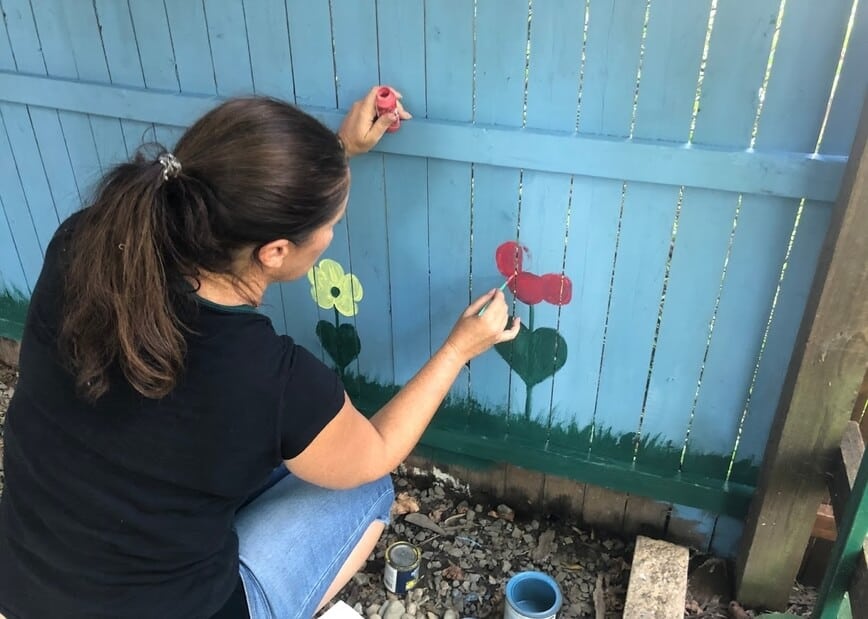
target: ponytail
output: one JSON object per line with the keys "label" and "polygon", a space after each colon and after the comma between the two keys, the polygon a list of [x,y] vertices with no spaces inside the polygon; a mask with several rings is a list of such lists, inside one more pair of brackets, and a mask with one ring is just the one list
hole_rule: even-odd
{"label": "ponytail", "polygon": [[183,181],[175,176],[163,178],[167,166],[138,154],[134,160],[115,167],[102,181],[93,204],[82,213],[73,235],[70,261],[65,275],[64,316],[60,336],[61,347],[75,374],[77,391],[88,401],[95,401],[109,390],[108,370],[116,362],[131,386],[145,397],[158,398],[169,393],[177,382],[186,350],[183,327],[174,310],[163,256],[166,245],[166,185]]}

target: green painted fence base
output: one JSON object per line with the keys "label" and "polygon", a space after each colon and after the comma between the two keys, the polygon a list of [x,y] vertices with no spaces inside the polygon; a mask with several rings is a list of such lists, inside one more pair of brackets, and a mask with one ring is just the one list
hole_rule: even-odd
{"label": "green painted fence base", "polygon": [[[661,501],[666,501],[740,518],[746,515],[754,488],[749,484],[725,482],[711,475],[678,473],[664,467],[671,463],[673,447],[654,437],[642,437],[639,451],[649,455],[645,464],[633,464],[634,437],[632,433],[617,436],[599,427],[594,433],[593,452],[567,447],[571,445],[587,446],[592,429],[572,426],[546,428],[543,424],[514,415],[510,419],[504,411],[490,411],[471,398],[446,400],[420,442],[425,447],[437,449],[440,454],[450,454],[446,462],[467,465],[468,459],[477,462],[508,462],[514,465]],[[395,385],[380,385],[356,374],[348,373],[343,376],[346,389],[357,408],[369,415],[380,409],[400,388]],[[703,454],[694,456],[694,463],[704,464],[691,470],[721,470],[728,461],[728,456]],[[750,462],[742,461],[736,464],[743,478],[755,477],[755,468]]]}
{"label": "green painted fence base", "polygon": [[21,340],[28,306],[28,302],[24,295],[17,291],[11,291],[5,290],[0,293],[0,337],[17,340]]}

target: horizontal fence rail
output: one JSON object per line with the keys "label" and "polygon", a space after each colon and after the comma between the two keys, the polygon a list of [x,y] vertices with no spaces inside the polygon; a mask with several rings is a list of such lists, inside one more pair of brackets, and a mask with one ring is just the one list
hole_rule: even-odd
{"label": "horizontal fence rail", "polygon": [[[419,119],[404,123],[402,131],[377,145],[378,152],[632,181],[705,188],[744,193],[827,201],[834,200],[847,161],[843,156],[780,152],[761,152],[749,149],[729,150],[635,139],[617,139],[520,128]],[[185,94],[52,78],[0,71],[0,91],[8,102],[180,127],[188,126],[206,111],[223,101],[225,97]],[[305,110],[336,130],[344,116],[340,111],[304,106]]]}

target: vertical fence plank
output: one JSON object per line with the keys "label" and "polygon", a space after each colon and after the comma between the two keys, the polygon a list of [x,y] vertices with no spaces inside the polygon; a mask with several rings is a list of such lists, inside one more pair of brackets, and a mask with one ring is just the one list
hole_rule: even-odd
{"label": "vertical fence plank", "polygon": [[[69,40],[71,44],[71,54],[75,64],[78,80],[108,83],[110,80],[96,16],[93,6],[83,8],[57,0],[53,0],[53,9],[60,12],[61,20],[69,32]],[[91,115],[90,120],[94,141],[102,171],[106,172],[115,165],[127,159],[127,147],[119,119]]]}
{"label": "vertical fence plank", "polygon": [[[386,195],[388,248],[395,378],[398,384],[405,383],[431,355],[429,270],[430,266],[427,193],[428,175],[426,159],[386,155],[383,160]],[[412,111],[420,117],[425,115],[425,92],[424,7],[422,0],[377,0],[377,10],[379,65],[381,80],[398,88],[409,102],[414,101]],[[387,133],[384,142],[391,137]]]}
{"label": "vertical fence plank", "polygon": [[[55,213],[45,213],[49,221],[72,212],[79,203],[78,188],[71,164],[66,140],[57,111],[38,107],[9,106],[11,118],[28,116],[33,136],[36,141],[37,150],[53,204]],[[39,36],[30,4],[24,0],[4,0],[3,4],[12,47],[19,71],[40,75],[47,74]]]}
{"label": "vertical fence plank", "polygon": [[[470,299],[471,231],[471,186],[472,168],[470,164],[441,160],[428,160],[428,180],[430,297],[430,334],[433,347],[437,347],[444,341],[458,316]],[[425,90],[428,117],[469,123],[473,118],[474,76],[474,19],[472,3],[461,0],[425,2]],[[463,402],[468,415],[470,410],[468,401],[471,375],[469,369],[464,369],[449,392],[452,402]]]}
{"label": "vertical fence plank", "polygon": [[[705,201],[709,208],[724,209],[732,214],[734,231],[725,261],[725,275],[718,279],[720,285],[711,335],[704,355],[705,363],[691,418],[686,419],[687,446],[682,468],[686,472],[718,477],[725,475],[732,445],[752,373],[750,366],[756,356],[763,327],[763,314],[770,305],[775,281],[789,233],[786,222],[792,215],[792,208],[783,200],[772,198],[759,205],[755,196],[741,196],[718,192],[708,192]],[[759,100],[757,94],[763,82],[779,5],[779,0],[764,0],[740,7],[724,3],[719,6],[715,17],[693,141],[697,143],[738,148],[750,145]]]}
{"label": "vertical fence plank", "polygon": [[[524,0],[511,0],[507,2],[479,1],[477,8],[476,33],[476,121],[480,123],[522,126],[528,23],[528,3]],[[476,165],[474,171],[473,250],[471,268],[473,273],[472,294],[474,298],[501,284],[503,279],[495,267],[495,250],[502,242],[516,239],[518,227],[519,170]],[[472,395],[484,407],[504,414],[508,424],[510,380],[518,380],[497,353],[492,351],[471,362]]]}
{"label": "vertical fence plank", "polygon": [[[288,37],[292,61],[293,93],[297,103],[327,107],[335,107],[335,82],[328,3],[324,2],[310,3],[291,0],[286,3]],[[281,288],[286,314],[287,331],[299,343],[329,362],[315,333],[315,328],[320,316],[320,310],[311,295],[311,286],[307,279],[283,284]],[[356,189],[356,180],[350,193]],[[323,314],[324,319],[332,318]]]}
{"label": "vertical fence plank", "polygon": [[[9,225],[2,193],[0,193],[0,299],[5,297],[16,300],[29,298],[32,288],[26,277],[23,264],[16,245],[16,240]],[[4,317],[0,317],[1,324]]]}
{"label": "vertical fence plank", "polygon": [[[110,83],[141,88],[145,85],[138,44],[132,22],[130,9],[127,4],[106,0],[96,0],[94,4],[109,77]],[[152,124],[124,119],[121,122],[128,156],[132,156],[141,143],[154,140],[154,129]]]}
{"label": "vertical fence plank", "polygon": [[334,63],[331,44],[330,11],[329,3],[325,2],[310,3],[305,0],[287,0],[286,5],[287,9],[295,85],[296,102],[300,105],[310,105],[332,108],[336,107],[336,97]]}
{"label": "vertical fence plank", "polygon": [[820,148],[820,152],[831,154],[848,155],[855,135],[853,128],[857,125],[865,91],[868,86],[868,72],[865,71],[864,60],[868,55],[868,2],[859,2],[856,9],[849,44],[841,70],[835,95],[831,107],[823,141]]}
{"label": "vertical fence plank", "polygon": [[[64,20],[62,7],[52,0],[32,0],[33,17],[39,35],[46,71],[49,76],[76,79],[78,74],[72,49],[71,35]],[[89,198],[93,184],[98,180],[101,171],[99,158],[90,119],[87,115],[75,112],[59,111],[59,115],[66,147],[79,193],[79,203],[86,203]],[[62,219],[70,212],[61,207],[58,213]],[[63,206],[70,208],[74,205],[71,201]]]}
{"label": "vertical fence plank", "polygon": [[568,342],[568,356],[563,369],[555,377],[552,395],[553,427],[565,428],[569,433],[566,438],[553,431],[549,440],[553,447],[561,446],[583,451],[589,450],[593,431],[595,404],[600,374],[601,352],[603,346],[610,289],[612,265],[618,233],[619,212],[622,190],[622,182],[576,176],[573,183],[568,242],[566,249],[565,273],[571,278],[573,285],[573,300],[563,311],[559,330]]}
{"label": "vertical fence plank", "polygon": [[[580,3],[564,1],[538,4],[534,7],[530,28],[526,123],[527,127],[571,132],[575,130],[582,43],[583,7]],[[530,250],[524,268],[537,275],[550,274],[562,275],[572,184],[572,177],[536,171],[524,171],[521,198],[520,242]],[[526,386],[516,374],[512,375],[510,414],[545,429],[547,435],[552,427],[552,390],[556,374],[545,379],[535,386]],[[541,328],[555,329],[572,319],[572,305],[563,307],[543,301],[533,307],[534,325],[529,324],[530,309],[519,302],[522,317],[529,331],[527,337],[534,337],[530,330]],[[565,338],[555,349],[546,352],[544,372],[552,372],[569,359],[570,346]],[[565,425],[561,419],[558,430]]]}
{"label": "vertical fence plank", "polygon": [[[180,92],[180,84],[176,67],[174,47],[169,27],[166,11],[162,4],[146,0],[130,0],[129,5],[133,27],[139,51],[145,88]],[[171,151],[183,132],[183,128],[164,125],[154,125],[154,139],[163,147]]]}
{"label": "vertical fence plank", "polygon": [[719,4],[715,18],[696,126],[694,143],[720,146],[743,147],[749,143],[759,101],[758,93],[763,81],[767,58],[773,37],[780,0],[758,0],[744,5],[724,2]]}
{"label": "vertical fence plank", "polygon": [[213,94],[217,89],[211,56],[203,2],[164,2],[167,15],[175,56],[175,60],[181,91],[186,93]]}
{"label": "vertical fence plank", "polygon": [[[568,335],[575,330],[580,345],[570,348],[565,368],[576,381],[555,378],[552,404],[555,419],[568,419],[575,436],[567,441],[567,446],[581,450],[590,449],[596,415],[596,406],[600,380],[601,356],[606,339],[613,260],[617,250],[623,185],[619,182],[579,177],[574,178],[569,234],[564,271],[574,279],[574,317],[562,320],[561,330]],[[587,4],[587,33],[577,128],[583,133],[625,136],[629,135],[644,14],[644,5],[614,0]],[[550,442],[557,444],[563,440],[553,435]]]}
{"label": "vertical fence plank", "polygon": [[[632,431],[639,432],[650,363],[654,358],[655,333],[667,266],[672,257],[672,232],[679,195],[678,187],[659,187],[629,182],[623,201],[620,244],[614,275],[606,351],[603,363],[597,412],[617,435]],[[673,141],[686,141],[690,127],[692,106],[705,32],[697,27],[707,16],[709,3],[698,2],[686,7],[665,0],[651,4],[635,113],[635,137]],[[662,442],[680,430],[673,430],[662,411],[652,410],[645,415],[654,419],[653,432],[642,432],[639,454],[653,457]],[[633,444],[621,439],[618,445],[627,450],[623,455],[632,459]],[[701,256],[684,256],[690,261],[701,261]]]}
{"label": "vertical fence plank", "polygon": [[[11,147],[4,125],[0,121],[0,201],[3,205],[5,221],[9,228],[11,237],[15,239],[15,252],[22,265],[26,287],[22,289],[29,295],[38,278],[42,260],[42,253],[40,245],[12,154]],[[0,25],[0,53],[0,70],[15,70],[12,52],[4,23]],[[0,120],[2,120],[2,108],[0,108]],[[13,273],[13,266],[8,271]]]}
{"label": "vertical fence plank", "polygon": [[[43,173],[40,195],[43,202],[32,210],[28,199],[37,196],[29,196],[28,171],[35,172],[32,159],[36,146],[25,106],[4,103],[0,103],[0,190],[10,228],[18,244],[18,252],[24,262],[27,277],[30,288],[36,283],[41,265],[43,252],[53,230],[50,214],[46,209],[53,209]],[[2,22],[0,29],[0,69],[13,71],[17,69],[6,24]],[[14,123],[20,126],[25,123],[30,132],[29,138],[24,133],[16,153],[14,149],[14,132],[9,128]],[[21,171],[26,163],[27,168]]]}
{"label": "vertical fence plank", "polygon": [[628,0],[595,0],[590,2],[583,89],[578,129],[583,133],[624,137],[629,134],[644,20],[645,3]]}
{"label": "vertical fence plank", "polygon": [[[848,0],[830,1],[819,15],[811,2],[795,0],[787,5],[776,56],[780,55],[776,61],[769,82],[762,116],[759,123],[756,148],[761,149],[813,152],[817,141],[837,66],[851,5]],[[800,219],[791,226],[795,233],[768,330],[761,359],[757,360],[757,376],[745,412],[746,417],[735,457],[749,460],[758,465],[763,454],[815,270],[831,214],[831,205],[807,200],[803,206]],[[804,45],[803,34],[808,28],[815,29],[810,49]],[[734,476],[739,481],[754,483],[757,477],[751,473]]]}
{"label": "vertical fence plank", "polygon": [[[669,270],[656,344],[649,357],[653,360],[646,395],[637,463],[656,465],[668,475],[678,470],[684,432],[690,413],[706,345],[708,330],[719,287],[719,276],[725,257],[736,201],[734,196],[726,196],[721,204],[715,192],[688,188],[683,190],[676,234],[669,255]],[[683,3],[668,0],[652,3],[637,111],[636,136],[682,142],[688,140],[706,30],[697,26],[707,22],[711,2]]]}
{"label": "vertical fence plank", "polygon": [[294,87],[286,9],[284,0],[243,0],[243,6],[252,73],[253,85],[256,93],[276,97],[289,102],[294,102]]}
{"label": "vertical fence plank", "polygon": [[[392,311],[390,293],[391,277],[388,247],[387,200],[382,154],[374,153],[358,157],[351,163],[353,180],[345,225],[336,231],[329,255],[351,268],[360,280],[365,294],[354,319],[362,344],[362,351],[354,367],[364,379],[388,386],[394,382]],[[337,10],[332,6],[332,19],[338,107],[348,110],[353,102],[365,96],[379,80],[377,13],[375,0],[364,0]]]}
{"label": "vertical fence plank", "polygon": [[[294,89],[286,7],[282,1],[248,2],[244,0],[242,7],[246,35],[245,43],[249,53],[251,88],[256,94],[272,96],[292,102],[294,98]],[[266,301],[270,307],[270,315],[278,331],[291,334],[296,342],[321,356],[322,352],[320,344],[315,335],[315,327],[319,314],[310,292],[306,278],[301,281],[290,285],[282,283],[272,285],[267,292]],[[238,29],[230,20],[226,27]],[[240,47],[240,41],[234,44]]]}
{"label": "vertical fence plank", "polygon": [[[584,3],[565,0],[534,5],[531,29],[527,103],[527,127],[570,132],[575,130],[582,63],[584,16]],[[532,248],[539,271],[559,273],[563,270],[567,239],[567,223],[572,204],[574,178],[529,171],[524,179],[521,230],[522,242]],[[553,430],[564,432],[575,419],[575,394],[562,400],[558,387],[573,382],[581,366],[573,361],[580,352],[576,305],[580,302],[576,293],[568,306],[557,308],[544,303],[536,307],[535,318],[538,326],[557,328],[567,345],[567,351],[559,350],[558,357],[564,357],[563,367],[553,376],[545,380],[533,389],[537,416],[546,426],[549,436]],[[566,269],[565,274],[579,291],[578,274]]]}

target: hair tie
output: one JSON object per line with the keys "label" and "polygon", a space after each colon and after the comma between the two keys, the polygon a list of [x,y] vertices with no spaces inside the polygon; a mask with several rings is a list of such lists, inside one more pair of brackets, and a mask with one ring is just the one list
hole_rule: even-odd
{"label": "hair tie", "polygon": [[170,152],[161,154],[158,158],[158,160],[162,168],[162,177],[163,181],[167,181],[171,178],[176,178],[180,173],[182,169],[181,162]]}

